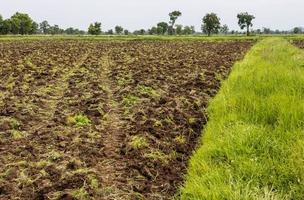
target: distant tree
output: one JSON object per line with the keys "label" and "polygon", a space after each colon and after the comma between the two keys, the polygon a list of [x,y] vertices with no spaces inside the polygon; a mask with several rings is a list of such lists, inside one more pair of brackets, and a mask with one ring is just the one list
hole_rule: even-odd
{"label": "distant tree", "polygon": [[273,31],[269,28],[264,27],[263,29],[263,33],[266,34],[271,34]]}
{"label": "distant tree", "polygon": [[14,34],[22,34],[20,35],[28,34],[31,32],[33,24],[33,20],[30,18],[28,14],[21,13],[17,12],[10,18],[11,28],[11,32]]}
{"label": "distant tree", "polygon": [[49,34],[50,32],[50,27],[51,27],[48,22],[49,21],[44,20],[46,21],[42,21],[39,25],[39,27],[42,33],[45,34]]}
{"label": "distant tree", "polygon": [[2,31],[3,21],[2,15],[0,15],[0,35]]}
{"label": "distant tree", "polygon": [[256,32],[257,34],[261,34],[262,33],[261,29],[257,29]]}
{"label": "distant tree", "polygon": [[64,33],[64,30],[60,29],[61,28],[57,25],[53,25],[55,26],[51,26],[49,31],[51,35],[52,34],[53,35],[60,34]]}
{"label": "distant tree", "polygon": [[195,29],[194,26],[185,26],[182,32],[183,32],[184,35],[188,35],[193,34],[195,33]]}
{"label": "distant tree", "polygon": [[124,35],[129,35],[129,32],[126,28],[124,31]]}
{"label": "distant tree", "polygon": [[33,22],[32,25],[30,32],[30,34],[35,34],[39,33],[39,25],[35,22]]}
{"label": "distant tree", "polygon": [[11,33],[11,23],[10,19],[5,19],[2,23],[2,28],[1,26],[0,33],[3,34],[7,34]]}
{"label": "distant tree", "polygon": [[93,23],[95,24],[90,24],[89,28],[88,29],[88,33],[91,35],[100,35],[101,33],[101,23],[97,22]]}
{"label": "distant tree", "polygon": [[183,33],[183,26],[179,24],[175,25],[175,31],[177,35],[182,35]]}
{"label": "distant tree", "polygon": [[69,35],[75,34],[76,30],[75,31],[73,27],[68,27],[70,28],[67,28],[64,32]]}
{"label": "distant tree", "polygon": [[152,28],[148,30],[148,34],[151,35],[162,34],[160,33],[158,33],[158,28],[160,28],[161,30],[160,32],[162,32],[162,30],[162,28],[161,27],[157,27],[153,26]]}
{"label": "distant tree", "polygon": [[170,35],[171,35],[175,33],[174,27],[176,20],[183,14],[179,11],[174,11],[170,13],[169,14],[170,19],[169,23],[170,25],[168,31]]}
{"label": "distant tree", "polygon": [[275,32],[275,34],[281,34],[281,31],[278,29],[276,29]]}
{"label": "distant tree", "polygon": [[167,31],[168,33],[168,27],[169,27],[168,23],[164,22],[159,22],[157,25],[157,33],[160,34],[164,35]]}
{"label": "distant tree", "polygon": [[293,30],[294,35],[295,34],[299,34],[302,33],[302,29],[299,27],[295,27]]}
{"label": "distant tree", "polygon": [[144,35],[146,33],[145,29],[139,29],[141,30],[136,30],[132,33],[135,35]]}
{"label": "distant tree", "polygon": [[228,26],[226,24],[220,27],[220,33],[225,34],[225,35],[228,34],[229,30]]}
{"label": "distant tree", "polygon": [[249,31],[250,27],[251,27],[253,26],[252,21],[252,20],[256,18],[254,16],[247,13],[248,12],[242,12],[244,13],[240,13],[237,15],[238,21],[238,23],[241,29],[243,30],[245,27],[246,29],[247,36],[249,36],[250,32]]}
{"label": "distant tree", "polygon": [[210,14],[206,14],[204,18],[202,20],[203,24],[202,25],[202,31],[210,36],[213,33],[218,33],[218,32],[220,28],[220,18],[214,13],[208,13]]}
{"label": "distant tree", "polygon": [[110,29],[105,33],[108,35],[113,35],[114,33],[115,32],[111,29]]}
{"label": "distant tree", "polygon": [[115,30],[116,34],[120,35],[121,34],[122,34],[124,29],[120,26],[115,26]]}

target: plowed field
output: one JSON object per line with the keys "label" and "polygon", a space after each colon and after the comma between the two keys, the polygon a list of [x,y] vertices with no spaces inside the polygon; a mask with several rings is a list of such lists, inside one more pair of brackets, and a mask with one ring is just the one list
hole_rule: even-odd
{"label": "plowed field", "polygon": [[114,42],[64,41],[47,40],[43,41],[0,42],[0,199],[169,199],[175,194],[183,179],[188,159],[196,145],[202,129],[207,119],[205,109],[208,103],[218,90],[222,80],[226,78],[234,62],[241,59],[253,43],[249,41],[235,42],[214,42],[150,41]]}

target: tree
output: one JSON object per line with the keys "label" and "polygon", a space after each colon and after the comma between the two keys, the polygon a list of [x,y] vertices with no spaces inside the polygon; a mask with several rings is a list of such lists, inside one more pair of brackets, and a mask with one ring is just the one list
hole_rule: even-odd
{"label": "tree", "polygon": [[145,29],[139,29],[141,30],[136,30],[132,33],[135,35],[144,35],[146,33]]}
{"label": "tree", "polygon": [[269,28],[264,27],[263,29],[263,33],[266,34],[271,34],[273,31]]}
{"label": "tree", "polygon": [[35,22],[33,22],[32,25],[30,32],[30,34],[37,34],[39,31],[39,25]]}
{"label": "tree", "polygon": [[89,28],[88,29],[88,33],[92,35],[100,35],[101,33],[101,23],[97,22],[93,23],[95,24],[90,24]]}
{"label": "tree", "polygon": [[7,19],[2,22],[2,26],[0,30],[0,33],[3,34],[7,34],[11,33],[11,23],[10,19]]}
{"label": "tree", "polygon": [[[162,30],[162,29],[161,27],[158,27],[153,26],[151,29],[148,29],[148,34],[150,35],[161,34]],[[158,29],[159,28],[161,29],[159,32],[161,33],[158,33]]]}
{"label": "tree", "polygon": [[113,35],[114,33],[115,32],[111,29],[107,31],[106,34],[109,35]]}
{"label": "tree", "polygon": [[2,31],[3,21],[2,15],[0,15],[0,35]]}
{"label": "tree", "polygon": [[46,21],[41,22],[39,25],[39,27],[42,33],[45,34],[49,34],[50,32],[50,27],[51,27],[48,22],[49,21],[44,20]]}
{"label": "tree", "polygon": [[174,27],[176,27],[175,31],[177,35],[179,35],[183,34],[183,26],[178,24]]}
{"label": "tree", "polygon": [[295,27],[293,30],[294,35],[295,34],[299,34],[302,33],[302,29],[299,27]]}
{"label": "tree", "polygon": [[116,34],[120,35],[122,33],[124,29],[120,26],[115,26],[115,30]]}
{"label": "tree", "polygon": [[129,35],[129,30],[125,29],[124,31],[124,35]]}
{"label": "tree", "polygon": [[220,33],[225,34],[225,35],[228,34],[229,30],[228,26],[226,24],[220,27]]}
{"label": "tree", "polygon": [[31,32],[33,25],[33,21],[29,16],[28,14],[21,13],[17,12],[10,18],[11,26],[11,32],[14,34],[20,34],[24,35],[25,34],[29,34]]}
{"label": "tree", "polygon": [[64,30],[58,27],[60,26],[57,25],[53,25],[55,26],[51,26],[50,29],[50,34],[54,35],[59,34],[65,33],[64,32]]}
{"label": "tree", "polygon": [[246,28],[246,31],[248,37],[250,33],[249,28],[253,26],[252,21],[252,20],[256,18],[254,16],[247,13],[248,12],[242,12],[244,13],[240,13],[237,15],[238,21],[238,23],[241,29],[244,30],[242,29]]}
{"label": "tree", "polygon": [[170,35],[174,34],[175,33],[174,28],[175,23],[178,17],[179,17],[183,14],[179,11],[174,11],[170,13],[169,14],[170,19],[169,24],[170,24],[169,28],[169,31],[168,31]]}
{"label": "tree", "polygon": [[195,29],[194,26],[185,26],[183,30],[183,34],[186,35],[194,34],[195,33]]}
{"label": "tree", "polygon": [[168,31],[168,27],[169,27],[168,23],[164,22],[159,22],[157,25],[157,34],[162,34],[163,35]]}
{"label": "tree", "polygon": [[206,14],[204,18],[202,20],[203,24],[202,25],[202,31],[210,36],[213,33],[218,33],[218,32],[220,28],[220,18],[214,13],[208,13],[210,14]]}

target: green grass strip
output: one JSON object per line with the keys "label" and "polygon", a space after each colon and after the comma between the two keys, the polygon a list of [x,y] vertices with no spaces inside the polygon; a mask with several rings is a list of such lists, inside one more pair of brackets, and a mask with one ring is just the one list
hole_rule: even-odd
{"label": "green grass strip", "polygon": [[259,42],[252,48],[243,61],[236,63],[229,78],[224,83],[218,94],[210,104],[208,110],[210,119],[204,131],[201,145],[194,154],[190,161],[185,183],[181,190],[181,199],[186,200],[230,200],[293,199],[304,199],[304,62],[304,52],[290,44],[282,38],[267,38]]}

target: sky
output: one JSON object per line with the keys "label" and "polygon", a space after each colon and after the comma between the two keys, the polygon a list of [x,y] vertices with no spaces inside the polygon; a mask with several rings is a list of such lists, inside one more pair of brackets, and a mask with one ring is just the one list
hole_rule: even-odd
{"label": "sky", "polygon": [[265,27],[273,29],[289,30],[297,26],[304,27],[304,0],[0,0],[0,13],[4,18],[8,18],[17,11],[28,13],[37,23],[46,20],[52,25],[56,24],[63,28],[72,27],[87,30],[89,24],[96,21],[101,22],[103,30],[113,29],[116,25],[120,25],[131,31],[142,28],[146,29],[156,25],[159,21],[169,21],[168,13],[174,10],[180,10],[182,15],[175,24],[194,25],[197,31],[200,31],[202,17],[207,13],[214,12],[221,18],[221,23],[229,26],[230,30],[239,30],[236,17],[237,13],[246,11],[256,16],[253,28],[256,29]]}

